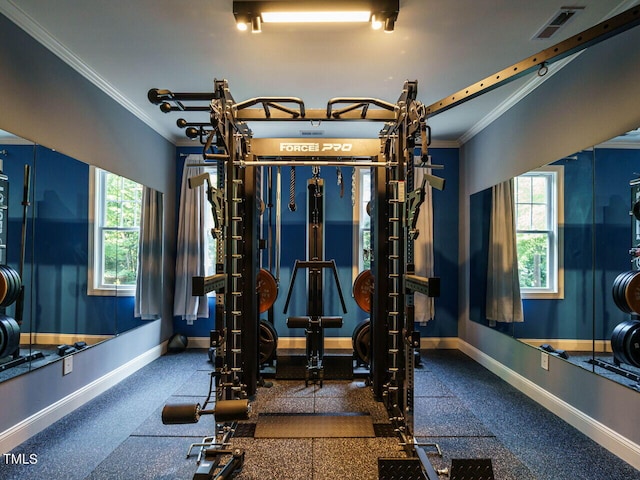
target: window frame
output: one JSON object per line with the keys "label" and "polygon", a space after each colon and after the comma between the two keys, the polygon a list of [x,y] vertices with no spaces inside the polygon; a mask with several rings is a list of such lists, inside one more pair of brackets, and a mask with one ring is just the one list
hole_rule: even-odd
{"label": "window frame", "polygon": [[[563,241],[564,219],[564,168],[560,165],[547,165],[518,176],[518,177],[543,175],[551,178],[551,185],[549,189],[550,199],[550,205],[548,213],[551,217],[550,221],[552,229],[544,232],[550,232],[551,245],[549,249],[549,287],[524,287],[520,284],[521,298],[526,299],[564,299],[564,253]],[[516,219],[516,234],[521,231],[517,227],[517,199],[514,194],[514,204]]]}
{"label": "window frame", "polygon": [[[104,169],[91,165],[89,177],[89,243],[87,294],[93,296],[120,296],[131,297],[136,295],[136,284],[125,285],[107,284],[102,283],[104,260],[104,252],[101,232],[105,228],[101,223],[104,217],[105,191],[105,181],[104,177],[108,174],[117,175]],[[118,228],[115,230],[140,232],[140,226]]]}
{"label": "window frame", "polygon": [[[216,252],[217,248],[216,241],[212,233],[215,224],[212,206],[208,200],[206,191],[202,196],[203,202],[202,206],[204,217],[204,234],[205,242],[204,249],[206,253],[205,266],[205,273],[207,276],[215,274],[216,258]],[[217,183],[217,177],[218,171],[217,166],[204,166],[204,172],[209,174],[212,188],[218,188]],[[216,298],[216,291],[207,292],[207,297]],[[199,188],[207,189],[205,185]],[[208,255],[211,251],[211,256]]]}
{"label": "window frame", "polygon": [[371,181],[371,168],[367,167],[353,167],[355,171],[354,173],[357,180],[353,188],[353,197],[355,201],[353,207],[353,245],[354,259],[352,269],[352,280],[354,281],[360,272],[365,269],[363,255],[362,256],[363,244],[364,221],[366,214],[366,206],[363,200],[363,176],[369,176]]}

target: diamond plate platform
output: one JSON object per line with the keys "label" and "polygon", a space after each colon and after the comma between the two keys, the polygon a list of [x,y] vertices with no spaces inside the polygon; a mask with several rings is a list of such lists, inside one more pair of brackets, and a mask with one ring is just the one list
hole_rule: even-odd
{"label": "diamond plate platform", "polygon": [[236,438],[253,438],[255,434],[256,423],[238,423],[236,427],[235,432],[233,436]]}
{"label": "diamond plate platform", "polygon": [[371,416],[367,414],[355,413],[309,413],[293,414],[261,413],[258,418],[254,438],[364,438],[376,436],[374,430]]}
{"label": "diamond plate platform", "polygon": [[452,459],[452,464],[450,476],[450,480],[494,480],[494,476],[493,472],[491,459]]}
{"label": "diamond plate platform", "polygon": [[416,458],[378,458],[378,480],[424,480],[425,476],[423,472],[420,460]]}

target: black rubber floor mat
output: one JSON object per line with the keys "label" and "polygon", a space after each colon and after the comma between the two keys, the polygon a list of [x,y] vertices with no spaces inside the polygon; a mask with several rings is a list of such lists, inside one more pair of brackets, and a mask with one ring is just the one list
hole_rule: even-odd
{"label": "black rubber floor mat", "polygon": [[376,436],[374,430],[371,416],[367,414],[351,413],[290,414],[264,413],[259,415],[254,438],[363,438]]}
{"label": "black rubber floor mat", "polygon": [[[323,371],[325,380],[353,380],[353,357],[350,355],[325,355],[323,358]],[[285,379],[304,380],[307,366],[307,361],[305,355],[277,355],[276,372],[275,378],[280,379]]]}

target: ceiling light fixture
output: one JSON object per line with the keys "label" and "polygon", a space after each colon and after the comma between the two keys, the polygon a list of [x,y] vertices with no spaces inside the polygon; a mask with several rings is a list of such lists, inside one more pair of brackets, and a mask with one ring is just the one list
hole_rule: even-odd
{"label": "ceiling light fixture", "polygon": [[399,0],[370,0],[330,1],[302,0],[294,2],[290,1],[277,1],[262,0],[258,1],[234,1],[232,6],[238,29],[244,31],[248,30],[248,25],[251,25],[251,31],[255,33],[261,32],[261,23],[371,23],[371,27],[376,30],[384,28],[384,32],[393,32],[399,9]]}

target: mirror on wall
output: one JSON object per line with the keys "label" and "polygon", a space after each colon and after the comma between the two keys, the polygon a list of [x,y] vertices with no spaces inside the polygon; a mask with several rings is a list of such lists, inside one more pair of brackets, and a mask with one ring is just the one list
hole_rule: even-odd
{"label": "mirror on wall", "polygon": [[[624,302],[632,302],[635,294],[634,286],[640,281],[633,273],[635,262],[630,250],[640,244],[640,237],[635,237],[638,220],[632,215],[635,202],[634,183],[640,176],[640,136],[636,130],[512,179],[513,209],[522,305],[522,321],[492,321],[487,311],[488,300],[489,251],[493,200],[491,188],[472,195],[470,202],[470,281],[470,318],[577,365],[640,391],[640,331],[633,308],[640,309],[640,305],[626,306]],[[504,222],[505,214],[498,212],[492,214]]]}
{"label": "mirror on wall", "polygon": [[[146,319],[157,318],[143,308],[142,317],[135,310],[136,274],[141,270],[150,278],[157,277],[151,287],[161,292],[162,264],[161,251],[153,250],[157,257],[146,255],[144,265],[138,265],[139,253],[162,236],[162,195],[126,178],[96,168],[48,148],[0,131],[0,159],[3,163],[0,184],[0,211],[4,220],[0,225],[0,298],[7,287],[6,299],[0,307],[2,322],[0,330],[0,382],[96,344],[139,325]],[[145,236],[145,248],[140,247],[141,224],[144,220],[143,214],[158,216],[150,224],[160,228],[152,242]],[[156,209],[143,208],[143,197],[156,202]],[[101,177],[106,183],[102,191],[93,187]],[[20,291],[14,301],[11,293],[16,286]],[[97,271],[100,278],[92,274]]]}

